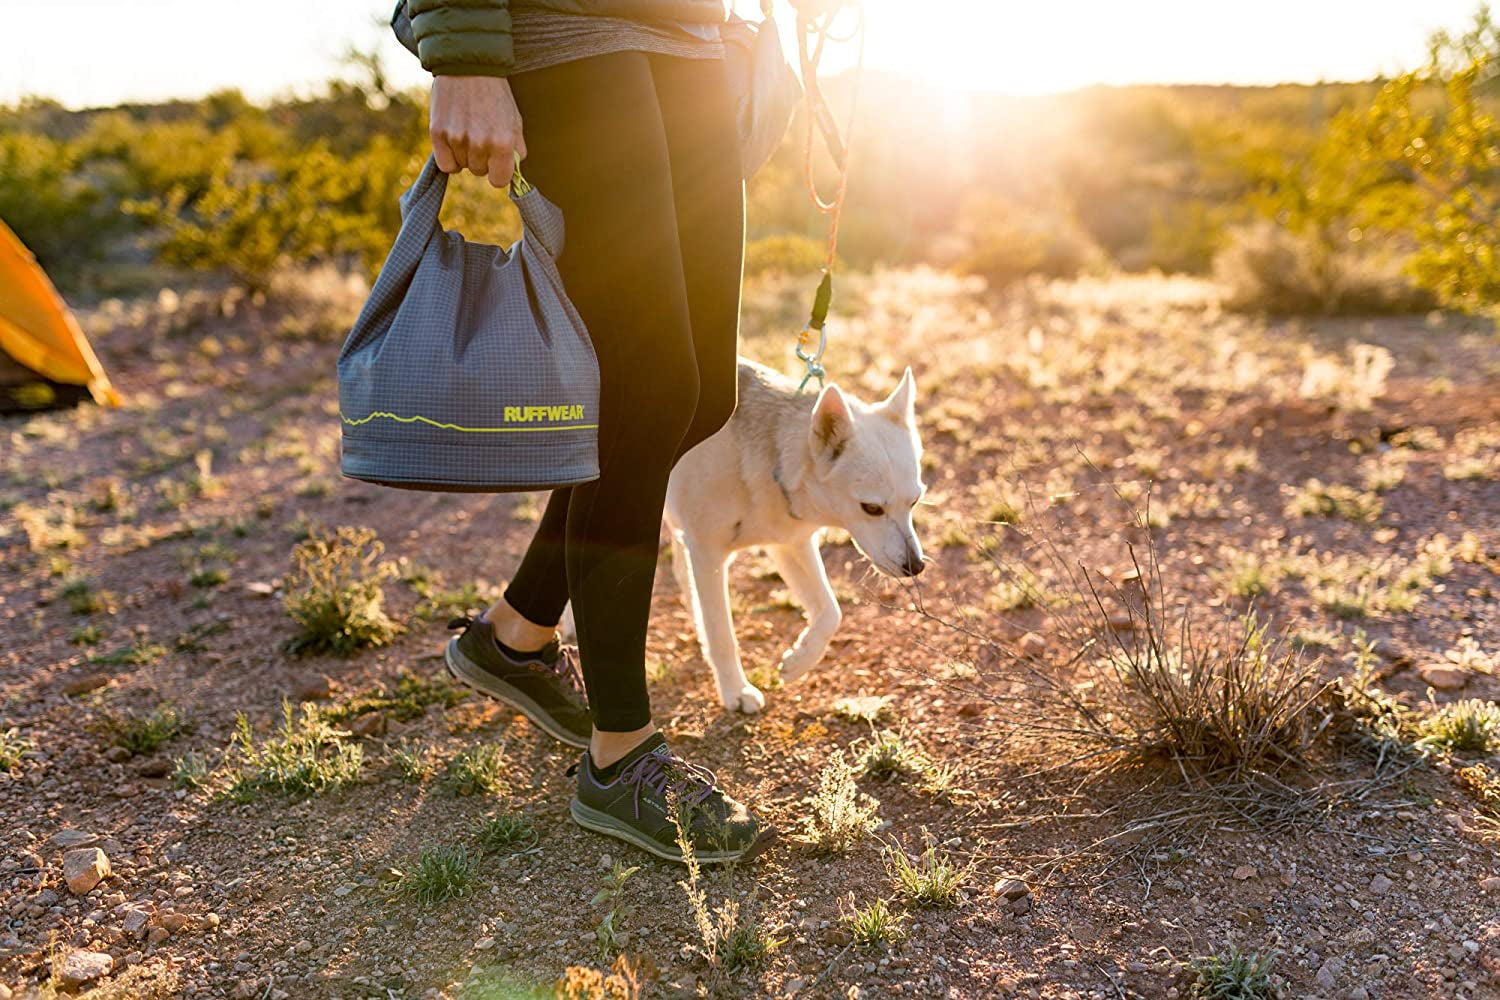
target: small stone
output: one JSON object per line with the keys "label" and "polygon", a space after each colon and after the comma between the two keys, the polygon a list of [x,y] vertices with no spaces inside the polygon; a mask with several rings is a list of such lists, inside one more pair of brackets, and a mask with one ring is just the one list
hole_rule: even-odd
{"label": "small stone", "polygon": [[298,941],[293,947],[293,951],[299,955],[303,955],[313,952],[314,946],[310,940],[303,939]]}
{"label": "small stone", "polygon": [[379,874],[379,880],[384,883],[393,883],[398,882],[404,877],[404,873],[399,869],[392,867],[384,867]]}
{"label": "small stone", "polygon": [[998,882],[995,887],[996,894],[1002,896],[1007,900],[1013,901],[1029,895],[1029,889],[1021,879],[1011,877]]}
{"label": "small stone", "polygon": [[145,908],[135,907],[127,910],[122,923],[122,928],[126,933],[138,936],[145,931],[150,921],[150,914]]}
{"label": "small stone", "polygon": [[784,985],[783,988],[788,995],[794,994],[803,989],[806,984],[806,979],[799,977],[788,980]]}
{"label": "small stone", "polygon": [[271,597],[275,590],[273,583],[261,581],[252,581],[245,585],[246,591],[254,595],[264,597]]}
{"label": "small stone", "polygon": [[474,945],[475,950],[486,951],[494,947],[496,940],[493,936],[487,936],[476,941]]}
{"label": "small stone", "polygon": [[1048,647],[1048,640],[1040,634],[1035,632],[1026,632],[1019,641],[1019,646],[1023,655],[1028,656],[1038,656],[1046,652]]}
{"label": "small stone", "polygon": [[158,926],[151,927],[147,935],[147,944],[153,946],[158,945],[167,940],[170,934],[164,927]]}
{"label": "small stone", "polygon": [[49,841],[58,849],[67,850],[92,843],[98,839],[95,835],[82,831],[70,828],[65,828],[53,834]]}
{"label": "small stone", "polygon": [[1258,872],[1254,866],[1248,864],[1242,864],[1234,869],[1232,876],[1235,880],[1244,881],[1257,877]]}
{"label": "small stone", "polygon": [[1486,892],[1500,892],[1500,876],[1491,876],[1479,880],[1479,887]]}
{"label": "small stone", "polygon": [[357,887],[352,883],[346,882],[337,887],[334,891],[335,896],[341,898],[346,897],[352,893]]}
{"label": "small stone", "polygon": [[1344,965],[1338,958],[1328,958],[1320,967],[1315,977],[1316,984],[1323,990],[1332,990],[1336,984]]}
{"label": "small stone", "polygon": [[74,697],[94,691],[106,686],[111,682],[111,677],[108,673],[95,672],[76,679],[64,685],[62,691],[66,696]]}
{"label": "small stone", "polygon": [[1369,993],[1363,986],[1355,986],[1346,995],[1346,1000],[1369,1000]]}
{"label": "small stone", "polygon": [[317,675],[301,681],[294,690],[294,697],[299,701],[316,701],[330,699],[338,689],[337,683],[325,675]]}
{"label": "small stone", "polygon": [[153,758],[140,763],[136,768],[136,772],[139,776],[147,778],[162,778],[172,771],[173,765],[171,761],[165,758]]}
{"label": "small stone", "polygon": [[1470,680],[1469,672],[1460,667],[1446,663],[1434,663],[1420,667],[1419,672],[1424,682],[1435,689],[1445,691],[1455,691],[1464,688]]}
{"label": "small stone", "polygon": [[159,924],[173,934],[180,932],[190,922],[190,917],[186,914],[175,912],[162,913],[158,918]]}
{"label": "small stone", "polygon": [[1017,916],[1021,916],[1029,913],[1032,908],[1032,899],[1028,896],[1024,896],[1010,902],[1007,907],[1011,913]]}
{"label": "small stone", "polygon": [[76,895],[85,895],[111,874],[110,862],[103,851],[97,848],[79,848],[65,853],[63,860],[63,872],[69,891]]}
{"label": "small stone", "polygon": [[1381,895],[1389,891],[1393,884],[1392,880],[1383,874],[1376,874],[1369,885],[1370,892],[1377,895]]}
{"label": "small stone", "polygon": [[114,959],[107,953],[87,951],[74,951],[64,957],[57,971],[57,976],[65,989],[73,990],[106,976],[113,970]]}
{"label": "small stone", "polygon": [[370,737],[383,735],[386,731],[387,725],[387,716],[382,712],[371,712],[358,717],[349,727],[350,732],[358,736]]}
{"label": "small stone", "polygon": [[194,888],[190,885],[182,885],[177,887],[173,891],[173,895],[179,899],[185,899],[191,897],[194,893]]}
{"label": "small stone", "polygon": [[113,746],[105,751],[105,759],[112,763],[123,763],[132,757],[132,752],[123,747]]}

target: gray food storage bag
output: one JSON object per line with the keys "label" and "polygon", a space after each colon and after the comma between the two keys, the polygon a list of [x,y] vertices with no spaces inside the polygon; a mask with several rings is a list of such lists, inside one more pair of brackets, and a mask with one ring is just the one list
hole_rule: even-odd
{"label": "gray food storage bag", "polygon": [[342,474],[383,485],[422,490],[488,492],[543,490],[597,479],[598,365],[585,325],[566,296],[554,261],[564,245],[563,213],[517,175],[510,191],[524,225],[524,236],[509,249],[467,242],[438,223],[447,180],[430,157],[415,183],[402,199],[402,229],[338,358],[339,393],[343,432]]}

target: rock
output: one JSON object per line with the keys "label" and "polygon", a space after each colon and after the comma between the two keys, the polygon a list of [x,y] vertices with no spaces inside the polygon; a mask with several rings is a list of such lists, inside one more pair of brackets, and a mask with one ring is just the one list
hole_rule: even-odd
{"label": "rock", "polygon": [[1232,876],[1235,880],[1244,881],[1257,877],[1258,872],[1254,866],[1248,864],[1242,864],[1234,869]]}
{"label": "rock", "polygon": [[494,947],[496,940],[493,936],[487,936],[476,941],[474,945],[475,950],[486,951]]}
{"label": "rock", "polygon": [[1495,892],[1500,893],[1500,876],[1492,876],[1479,880],[1479,887],[1486,892]]}
{"label": "rock", "polygon": [[147,929],[151,915],[147,909],[140,907],[135,907],[127,910],[122,921],[122,929],[128,934],[139,936]]}
{"label": "rock", "polygon": [[1022,916],[1029,913],[1032,908],[1032,899],[1028,896],[1024,896],[1010,902],[1007,907],[1011,913],[1017,916]]}
{"label": "rock", "polygon": [[1023,898],[1029,894],[1029,889],[1021,879],[1011,877],[998,882],[995,887],[996,894],[1002,896],[1007,900],[1012,901]]}
{"label": "rock", "polygon": [[75,990],[107,975],[113,970],[114,959],[107,953],[87,951],[74,951],[65,956],[57,970],[57,976],[65,990]]}
{"label": "rock", "polygon": [[309,954],[314,950],[314,946],[310,940],[304,939],[295,943],[292,949],[296,954],[301,955]]}
{"label": "rock", "polygon": [[169,774],[173,767],[173,763],[167,758],[152,758],[137,765],[136,772],[139,776],[147,778],[162,778]]}
{"label": "rock", "polygon": [[1424,682],[1437,690],[1450,691],[1460,690],[1466,686],[1470,678],[1469,671],[1450,663],[1431,663],[1418,668]]}
{"label": "rock", "polygon": [[190,922],[190,917],[186,914],[175,912],[165,912],[158,917],[158,923],[172,934],[180,932]]}
{"label": "rock", "polygon": [[387,716],[382,712],[372,712],[360,716],[350,724],[349,729],[354,735],[367,737],[383,735],[386,731],[387,725]]}
{"label": "rock", "polygon": [[1047,651],[1048,642],[1045,636],[1035,632],[1027,632],[1019,639],[1019,646],[1023,655],[1032,657],[1039,656]]}
{"label": "rock", "polygon": [[246,591],[254,595],[264,597],[271,597],[276,589],[273,583],[262,581],[252,581],[245,585]]}
{"label": "rock", "polygon": [[393,883],[401,881],[405,874],[400,870],[393,867],[384,867],[379,874],[379,880],[384,883]]}
{"label": "rock", "polygon": [[76,895],[85,895],[112,873],[108,858],[101,849],[91,847],[70,850],[63,857],[63,872],[69,891]]}
{"label": "rock", "polygon": [[50,843],[55,847],[62,850],[66,850],[94,843],[98,838],[92,834],[72,828],[65,828],[54,833],[50,839]]}
{"label": "rock", "polygon": [[10,988],[4,984],[0,984],[0,1000],[12,1000],[13,994]]}
{"label": "rock", "polygon": [[166,928],[159,926],[151,927],[147,935],[147,944],[153,946],[158,945],[167,940],[170,935]]}
{"label": "rock", "polygon": [[123,763],[131,758],[132,754],[129,750],[123,747],[113,746],[105,751],[105,759],[112,763]]}
{"label": "rock", "polygon": [[1369,993],[1363,986],[1356,986],[1349,991],[1345,996],[1345,1000],[1369,1000]]}
{"label": "rock", "polygon": [[108,673],[96,672],[74,679],[63,686],[62,691],[64,695],[74,697],[94,691],[106,686],[111,682],[111,677]]}
{"label": "rock", "polygon": [[784,991],[789,995],[795,994],[804,988],[806,984],[806,979],[799,977],[787,980],[783,987]]}
{"label": "rock", "polygon": [[1378,895],[1382,895],[1391,889],[1393,881],[1383,874],[1376,874],[1372,880],[1369,888],[1371,893]]}
{"label": "rock", "polygon": [[306,678],[299,682],[294,691],[294,697],[299,701],[314,701],[330,699],[338,689],[337,683],[325,675],[317,675],[313,677]]}
{"label": "rock", "polygon": [[1320,967],[1315,977],[1316,984],[1325,991],[1332,991],[1343,969],[1343,964],[1338,958],[1328,958]]}

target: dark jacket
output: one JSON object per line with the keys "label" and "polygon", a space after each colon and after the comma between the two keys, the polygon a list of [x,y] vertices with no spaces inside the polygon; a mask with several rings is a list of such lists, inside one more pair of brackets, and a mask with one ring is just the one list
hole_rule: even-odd
{"label": "dark jacket", "polygon": [[724,21],[726,14],[723,0],[405,0],[422,65],[435,75],[508,76],[512,63],[510,8],[540,9],[558,12],[697,23]]}

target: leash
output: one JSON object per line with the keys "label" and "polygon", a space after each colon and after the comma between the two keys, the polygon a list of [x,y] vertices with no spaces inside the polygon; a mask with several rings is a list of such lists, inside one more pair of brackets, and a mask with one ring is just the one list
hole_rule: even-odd
{"label": "leash", "polygon": [[[819,213],[830,217],[825,258],[808,321],[799,334],[794,353],[806,368],[798,389],[800,394],[814,378],[823,387],[827,373],[822,361],[827,345],[826,319],[832,302],[833,276],[841,217],[846,194],[850,163],[850,151],[864,64],[865,12],[861,0],[789,0],[797,11],[798,52],[805,100],[805,181],[811,203]],[[818,82],[818,69],[828,41],[845,42],[858,39],[858,54],[849,112],[842,134]],[[816,138],[820,136],[838,172],[832,196],[825,199],[818,187],[814,166]],[[833,34],[834,20],[844,7],[853,7],[858,17],[852,32],[842,37]],[[811,347],[816,332],[817,348]],[[763,0],[763,9],[769,5],[769,0]]]}

